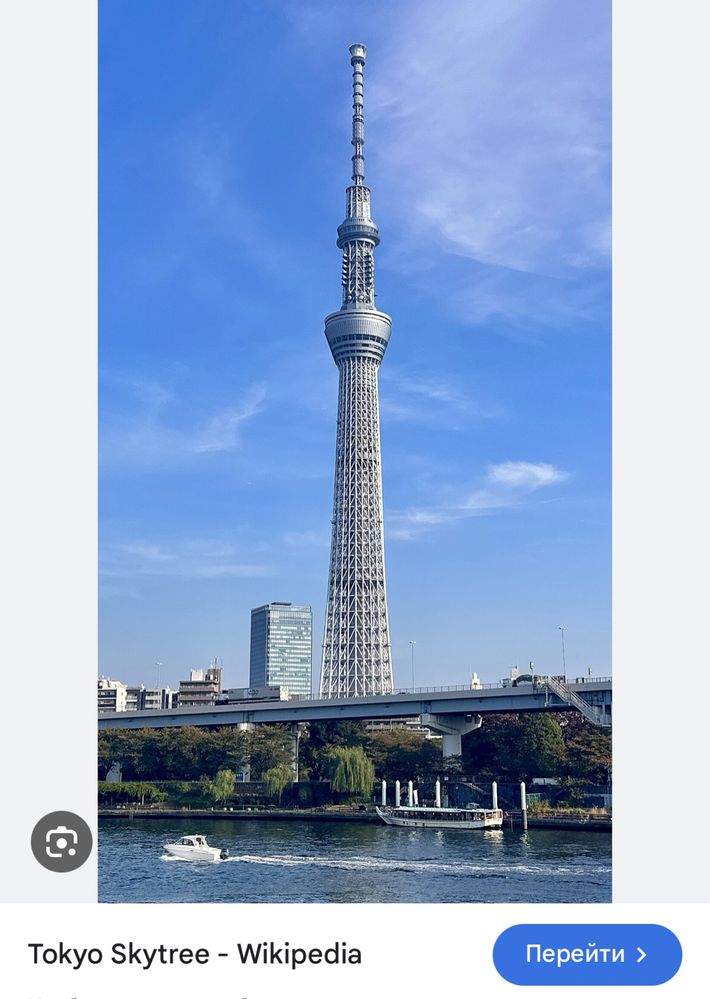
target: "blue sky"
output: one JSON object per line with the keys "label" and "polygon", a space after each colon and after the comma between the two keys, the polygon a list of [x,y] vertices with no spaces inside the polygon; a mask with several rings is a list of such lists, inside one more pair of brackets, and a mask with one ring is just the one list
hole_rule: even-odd
{"label": "blue sky", "polygon": [[610,13],[606,3],[570,4],[560,0],[460,0],[345,3],[177,0],[144,4],[116,0],[100,5],[100,190],[101,672],[131,682],[153,682],[157,659],[173,686],[187,670],[220,655],[230,686],[248,682],[249,608],[274,599],[312,604],[314,612],[314,683],[319,669],[331,514],[338,375],[323,335],[323,317],[340,306],[340,262],[335,240],[350,173],[350,43],[366,43],[366,176],[383,242],[376,252],[377,305],[393,317],[393,336],[380,372],[387,574],[396,685],[410,685],[410,640],[416,640],[416,684],[464,683],[473,669],[490,682],[532,659],[541,671],[561,668],[559,624],[565,626],[568,672],[610,671]]}

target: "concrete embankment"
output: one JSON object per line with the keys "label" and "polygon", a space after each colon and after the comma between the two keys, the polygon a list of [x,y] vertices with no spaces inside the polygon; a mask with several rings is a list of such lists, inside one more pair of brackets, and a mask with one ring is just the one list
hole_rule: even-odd
{"label": "concrete embankment", "polygon": [[[612,832],[612,819],[611,815],[580,811],[558,811],[550,813],[536,814],[528,814],[527,824],[529,828],[543,828],[555,830],[568,830]],[[518,829],[523,827],[523,819],[520,810],[505,812],[504,828],[511,828]]]}
{"label": "concrete embankment", "polygon": [[285,809],[253,810],[191,809],[177,809],[129,807],[113,809],[101,807],[98,811],[99,819],[105,818],[118,819],[178,819],[191,821],[195,819],[245,820],[312,821],[377,823],[381,821],[375,813],[362,810],[289,810]]}
{"label": "concrete embankment", "polygon": [[[251,820],[380,823],[379,819],[374,810],[341,808],[333,809],[266,809],[262,810],[196,809],[175,809],[147,807],[99,808],[98,819],[176,819],[189,821],[209,819],[234,821]],[[612,816],[581,811],[559,812],[551,814],[528,816],[528,829],[538,828],[556,830],[612,832]],[[522,829],[522,816],[520,811],[505,812],[504,829]]]}

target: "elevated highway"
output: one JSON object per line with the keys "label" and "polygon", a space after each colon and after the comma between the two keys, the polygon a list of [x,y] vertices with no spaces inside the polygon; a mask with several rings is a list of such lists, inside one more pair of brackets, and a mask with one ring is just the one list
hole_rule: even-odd
{"label": "elevated highway", "polygon": [[299,723],[319,721],[399,719],[419,716],[423,724],[444,736],[444,756],[461,754],[461,736],[479,727],[486,714],[503,713],[578,710],[597,725],[611,725],[612,678],[581,678],[564,683],[557,678],[536,677],[534,683],[522,683],[518,685],[488,684],[478,688],[468,686],[428,688],[401,691],[386,695],[339,699],[323,699],[243,702],[205,707],[188,707],[148,711],[101,713],[98,719],[99,730],[158,728],[186,726],[214,727],[228,725],[282,723],[297,727]]}

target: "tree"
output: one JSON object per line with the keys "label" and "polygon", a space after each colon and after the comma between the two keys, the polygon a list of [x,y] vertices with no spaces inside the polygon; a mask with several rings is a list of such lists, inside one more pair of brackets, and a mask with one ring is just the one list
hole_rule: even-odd
{"label": "tree", "polygon": [[262,777],[266,790],[269,796],[274,797],[280,802],[282,794],[285,788],[294,783],[294,774],[291,768],[283,763],[267,770]]}
{"label": "tree", "polygon": [[367,745],[370,739],[364,722],[356,720],[344,720],[342,721],[322,721],[309,723],[309,740],[317,748],[321,748],[327,745],[334,745],[350,747]]}
{"label": "tree", "polygon": [[333,746],[328,749],[325,758],[326,769],[334,791],[355,797],[369,797],[375,777],[375,767],[364,751],[362,747]]}
{"label": "tree", "polygon": [[578,712],[568,712],[560,722],[562,735],[566,749],[566,765],[565,772],[567,776],[593,784],[607,784],[611,777],[612,755],[612,739],[610,730],[594,725]]}
{"label": "tree", "polygon": [[98,743],[99,775],[104,777],[112,763],[120,763],[124,779],[197,780],[204,773],[214,774],[221,769],[237,770],[242,768],[248,758],[249,745],[246,734],[231,726],[214,729],[187,726],[178,728],[129,730],[102,733]]}
{"label": "tree", "polygon": [[218,771],[214,780],[212,783],[211,792],[215,802],[224,802],[233,795],[236,784],[236,774],[231,770],[223,769]]}
{"label": "tree", "polygon": [[281,725],[260,725],[247,735],[247,742],[252,778],[260,779],[264,776],[267,770],[281,766],[291,767],[293,751],[290,735]]}
{"label": "tree", "polygon": [[246,735],[234,726],[226,726],[208,730],[203,730],[203,744],[200,750],[200,765],[206,773],[216,773],[220,770],[228,770],[237,771],[243,769],[248,760],[248,748]]}
{"label": "tree", "polygon": [[561,728],[557,717],[549,713],[524,715],[520,720],[519,745],[519,768],[521,781],[537,776],[554,776],[564,773],[566,765],[566,750]]}
{"label": "tree", "polygon": [[201,795],[205,798],[209,798],[213,797],[213,787],[214,783],[213,780],[206,775],[201,775],[199,779],[198,784]]}
{"label": "tree", "polygon": [[135,748],[137,753],[136,777],[171,780],[176,779],[197,779],[204,770],[202,759],[208,735],[207,731],[191,726],[174,729],[146,729],[135,732]]}
{"label": "tree", "polygon": [[147,802],[160,803],[168,797],[167,793],[148,783],[136,781],[116,783],[100,781],[98,786],[99,800],[103,802],[108,801],[113,803],[118,801],[135,802],[143,805]]}
{"label": "tree", "polygon": [[327,780],[327,770],[326,755],[331,746],[351,747],[360,746],[369,751],[370,737],[363,721],[336,721],[310,722],[300,742],[299,753],[299,766],[302,773],[308,773],[313,780]]}
{"label": "tree", "polygon": [[389,780],[430,779],[442,771],[442,745],[440,739],[427,739],[423,734],[402,729],[380,731],[373,734],[365,751],[374,764],[377,778]]}
{"label": "tree", "polygon": [[462,740],[462,753],[463,767],[466,773],[474,774],[482,780],[505,779],[509,776],[509,762],[513,758],[514,750],[516,715],[508,714],[502,715],[486,715],[480,728],[464,736]]}
{"label": "tree", "polygon": [[137,737],[141,733],[129,730],[118,730],[102,733],[98,742],[99,772],[103,777],[114,762],[120,765],[124,777],[129,780],[135,778],[138,774],[140,755],[139,741]]}
{"label": "tree", "polygon": [[104,780],[114,761],[111,755],[111,741],[104,735],[100,733],[98,741],[98,772],[100,781]]}
{"label": "tree", "polygon": [[491,715],[486,717],[481,728],[464,737],[462,742],[464,769],[483,780],[496,779],[511,781],[529,780],[536,776],[558,776],[565,772],[566,752],[560,724],[556,717],[549,713],[518,715]]}
{"label": "tree", "polygon": [[463,766],[462,755],[452,755],[443,759],[441,769],[443,774],[448,777],[453,777],[461,775],[463,772]]}

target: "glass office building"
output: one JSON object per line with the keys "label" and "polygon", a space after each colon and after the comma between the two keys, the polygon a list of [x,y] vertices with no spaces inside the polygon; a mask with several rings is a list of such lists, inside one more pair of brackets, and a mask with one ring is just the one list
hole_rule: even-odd
{"label": "glass office building", "polygon": [[288,688],[289,696],[309,697],[311,693],[312,649],[312,614],[310,606],[297,606],[290,603],[274,602],[251,610],[250,687],[284,686]]}

